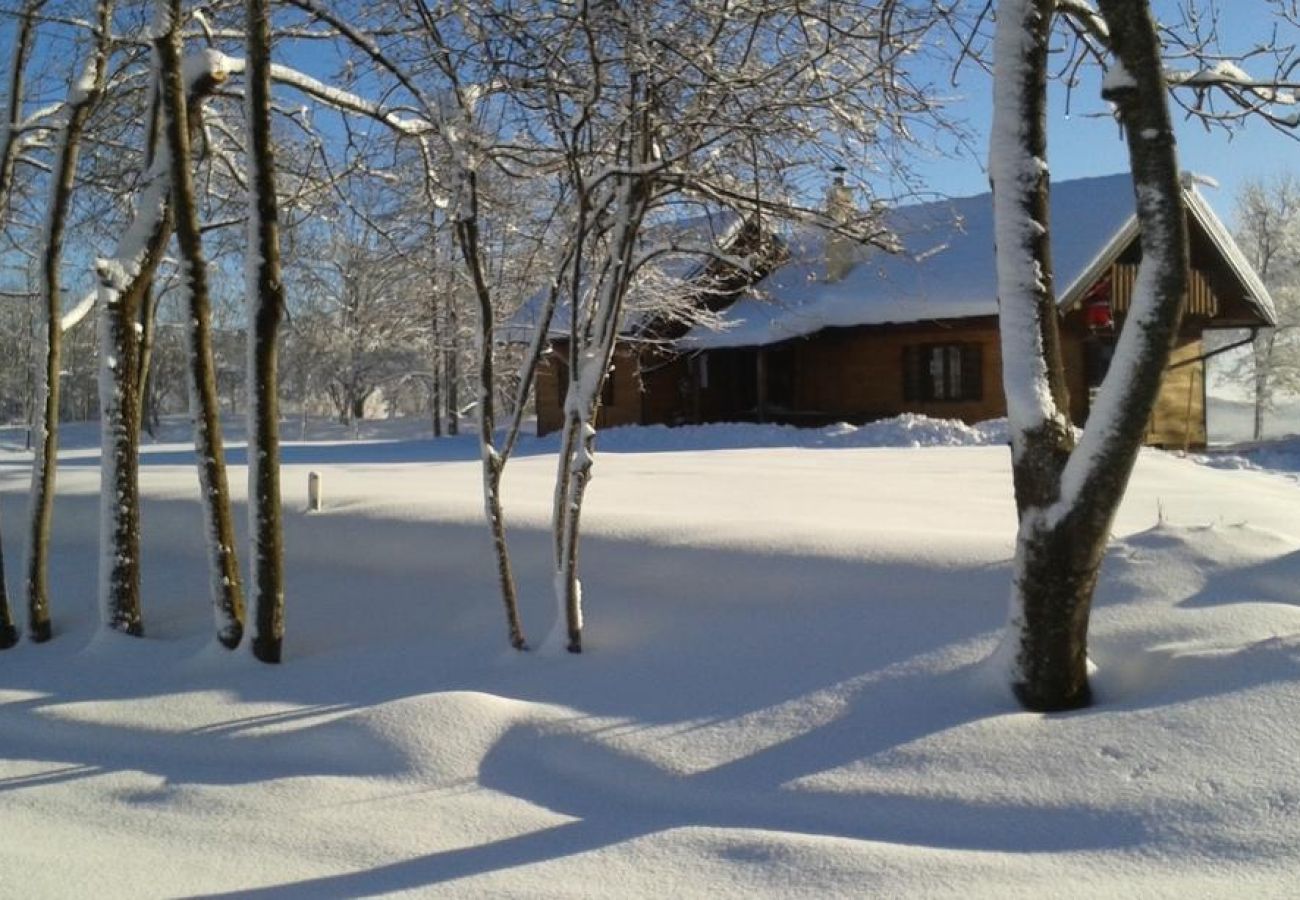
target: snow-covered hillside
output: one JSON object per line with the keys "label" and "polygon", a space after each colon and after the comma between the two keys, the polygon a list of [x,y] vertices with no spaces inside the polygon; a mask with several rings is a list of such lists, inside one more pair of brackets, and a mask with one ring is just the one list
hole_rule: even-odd
{"label": "snow-covered hillside", "polygon": [[[184,437],[145,448],[145,641],[97,634],[93,576],[98,470],[92,435],[72,431],[62,460],[52,579],[56,641],[0,653],[0,897],[224,895],[315,898],[386,894],[555,897],[952,896],[1289,896],[1300,864],[1300,515],[1294,478],[1143,452],[1103,575],[1093,627],[1097,707],[1051,718],[1019,712],[987,665],[1006,609],[1014,517],[1002,434],[916,419],[870,429],[629,429],[602,437],[584,544],[588,654],[509,651],[481,511],[477,449],[472,439],[306,440],[285,445],[289,592],[285,665],[272,669],[212,642],[195,475]],[[524,444],[505,481],[526,624],[536,645],[553,625],[547,533],[554,446],[536,439]],[[28,457],[0,434],[0,500],[11,589],[17,589]],[[303,514],[307,471],[324,475],[326,510]],[[236,448],[232,481],[240,494],[244,462]]]}

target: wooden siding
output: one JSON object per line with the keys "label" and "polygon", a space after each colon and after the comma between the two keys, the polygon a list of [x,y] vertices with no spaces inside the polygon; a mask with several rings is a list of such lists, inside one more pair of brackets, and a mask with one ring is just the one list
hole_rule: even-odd
{"label": "wooden siding", "polygon": [[1146,443],[1174,449],[1203,448],[1207,442],[1205,410],[1205,363],[1200,357],[1203,351],[1203,342],[1197,338],[1182,342],[1174,348],[1168,367],[1163,376],[1160,391],[1148,425]]}
{"label": "wooden siding", "polygon": [[[934,417],[957,418],[971,423],[1005,415],[1005,403],[1002,395],[1000,343],[994,319],[947,323],[921,324],[907,327],[838,329],[822,333],[809,339],[795,342],[795,393],[797,409],[821,420],[867,421],[893,416],[906,411]],[[906,400],[904,358],[908,348],[967,343],[979,347],[981,392],[977,400]]]}
{"label": "wooden siding", "polygon": [[[612,402],[602,403],[597,418],[597,427],[601,428],[642,423],[642,393],[638,370],[638,352],[636,348],[621,344],[617,349],[605,394]],[[540,436],[557,430],[563,425],[563,393],[568,386],[567,346],[557,342],[539,366],[534,391],[537,432]]]}

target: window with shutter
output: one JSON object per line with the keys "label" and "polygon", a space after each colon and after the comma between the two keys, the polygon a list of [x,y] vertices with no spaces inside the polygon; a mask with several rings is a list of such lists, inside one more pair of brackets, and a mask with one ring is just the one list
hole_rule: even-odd
{"label": "window with shutter", "polygon": [[955,344],[928,344],[903,347],[904,401],[974,401],[982,399],[982,347],[976,343],[959,343]]}

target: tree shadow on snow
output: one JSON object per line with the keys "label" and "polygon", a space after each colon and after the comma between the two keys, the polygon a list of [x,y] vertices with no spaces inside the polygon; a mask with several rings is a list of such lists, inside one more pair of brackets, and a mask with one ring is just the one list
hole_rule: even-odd
{"label": "tree shadow on snow", "polygon": [[[31,789],[112,771],[136,771],[162,778],[162,788],[121,797],[122,802],[150,803],[187,784],[247,784],[305,775],[409,777],[417,761],[359,716],[384,703],[411,699],[437,705],[447,693],[461,691],[536,703],[554,713],[511,722],[482,755],[477,785],[575,819],[555,827],[355,872],[244,892],[238,896],[339,897],[416,888],[591,851],[681,827],[757,829],[973,850],[1060,850],[1132,846],[1145,837],[1140,823],[1117,814],[876,792],[839,793],[792,784],[963,724],[1012,711],[1010,700],[990,692],[976,663],[1003,621],[1007,564],[951,568],[592,538],[583,543],[589,650],[580,657],[508,651],[492,571],[490,545],[479,526],[306,515],[287,518],[288,630],[285,666],[266,668],[211,647],[201,524],[195,503],[147,501],[146,641],[89,642],[99,619],[93,605],[95,498],[60,497],[58,553],[86,564],[55,567],[56,624],[62,632],[53,645],[17,647],[4,687],[30,696],[0,703],[0,728],[6,756],[39,761],[46,768],[0,782],[0,792]],[[821,692],[835,694],[835,714],[692,774],[676,774],[607,745],[607,730],[724,726]],[[111,716],[95,717],[94,704],[200,691],[228,691],[239,703],[271,706],[181,731],[143,733]],[[554,624],[549,535],[517,528],[512,544],[526,621],[536,641]],[[967,646],[956,662],[917,665],[917,660],[941,658],[955,646]],[[39,653],[57,655],[59,665],[23,666]]]}

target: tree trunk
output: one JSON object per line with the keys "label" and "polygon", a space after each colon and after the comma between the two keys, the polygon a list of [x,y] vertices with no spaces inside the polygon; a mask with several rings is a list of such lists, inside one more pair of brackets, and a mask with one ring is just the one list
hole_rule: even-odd
{"label": "tree trunk", "polygon": [[152,437],[156,437],[158,414],[151,395],[152,381],[152,358],[156,337],[156,315],[159,298],[157,293],[150,283],[141,306],[141,316],[139,328],[139,352],[137,380],[140,392],[141,424],[145,431]]}
{"label": "tree trunk", "polygon": [[443,433],[442,398],[443,363],[441,345],[441,333],[439,325],[439,314],[435,283],[434,288],[435,293],[431,295],[429,303],[431,344],[430,351],[430,401],[433,437],[441,437]]}
{"label": "tree trunk", "polygon": [[584,624],[581,583],[578,575],[581,511],[591,473],[594,447],[594,430],[590,429],[583,417],[572,413],[566,421],[566,446],[574,449],[560,463],[568,469],[563,480],[562,523],[557,530],[558,559],[555,589],[561,598],[566,626],[567,641],[566,648],[570,653],[581,653],[583,649],[583,630]]}
{"label": "tree trunk", "polygon": [[41,256],[41,291],[45,316],[41,360],[43,369],[37,380],[36,420],[33,428],[36,445],[31,476],[30,520],[26,586],[29,634],[40,643],[52,637],[49,594],[47,581],[57,460],[60,399],[62,300],[61,277],[63,235],[74,184],[82,134],[89,113],[103,91],[111,33],[111,1],[100,0],[97,9],[97,36],[82,79],[69,93],[67,118],[61,132],[54,167]]}
{"label": "tree trunk", "polygon": [[172,189],[171,194],[177,242],[180,252],[183,284],[188,297],[190,400],[209,555],[210,589],[218,640],[228,648],[237,647],[243,635],[244,607],[220,423],[211,335],[211,304],[191,166],[190,121],[181,66],[181,0],[170,0],[169,28],[154,41],[160,61],[165,138],[169,151]]}
{"label": "tree trunk", "polygon": [[444,389],[447,413],[447,434],[451,436],[459,435],[459,408],[458,389],[459,367],[459,332],[458,314],[453,290],[449,290],[446,305],[447,315],[446,346],[444,358]]}
{"label": "tree trunk", "polygon": [[516,587],[509,554],[501,495],[501,481],[506,460],[497,450],[494,441],[495,414],[494,313],[490,288],[483,271],[477,222],[477,176],[471,171],[464,175],[466,182],[466,208],[459,211],[460,217],[456,224],[456,238],[467,266],[478,302],[479,328],[479,348],[478,421],[483,470],[485,509],[497,562],[498,582],[506,614],[509,643],[517,650],[528,649],[518,606]]}
{"label": "tree trunk", "polygon": [[281,661],[284,626],[284,598],[277,384],[277,335],[284,311],[284,296],[280,268],[280,250],[270,118],[270,78],[271,53],[267,0],[245,0],[247,53],[245,107],[249,139],[249,251],[255,254],[247,268],[249,316],[249,503],[255,633],[252,646],[254,657],[269,664]]}
{"label": "tree trunk", "polygon": [[7,590],[4,566],[3,543],[2,535],[0,535],[0,650],[7,649],[15,645],[19,637],[19,633],[14,620]]}
{"label": "tree trunk", "polygon": [[1260,441],[1264,436],[1265,415],[1270,403],[1270,377],[1277,330],[1271,328],[1263,331],[1258,335],[1253,343],[1254,359],[1255,363],[1253,384],[1254,390],[1253,429],[1253,440]]}
{"label": "tree trunk", "polygon": [[140,599],[138,451],[139,425],[139,393],[135,378],[138,371],[138,343],[135,328],[145,278],[137,277],[132,284],[120,281],[120,269],[101,263],[99,270],[101,298],[100,333],[101,354],[100,401],[102,421],[100,593],[106,627],[135,636],[144,634]]}
{"label": "tree trunk", "polygon": [[1122,331],[1117,351],[1077,450],[1070,451],[1066,433],[1064,393],[1054,385],[1062,370],[1045,329],[1056,328],[1049,277],[1031,277],[1046,255],[1036,238],[1046,229],[1044,95],[1045,57],[1051,2],[1024,0],[999,5],[992,169],[999,242],[998,263],[1006,387],[1013,442],[1013,467],[1020,526],[1014,570],[1013,607],[1008,636],[1014,642],[1013,690],[1026,709],[1052,711],[1078,708],[1092,701],[1087,672],[1087,631],[1092,597],[1114,514],[1126,488],[1176,332],[1187,271],[1187,244],[1179,180],[1158,45],[1147,5],[1120,0],[1103,0],[1100,8],[1110,27],[1111,48],[1129,79],[1114,79],[1105,96],[1117,105],[1128,137],[1143,252],[1137,292]]}

